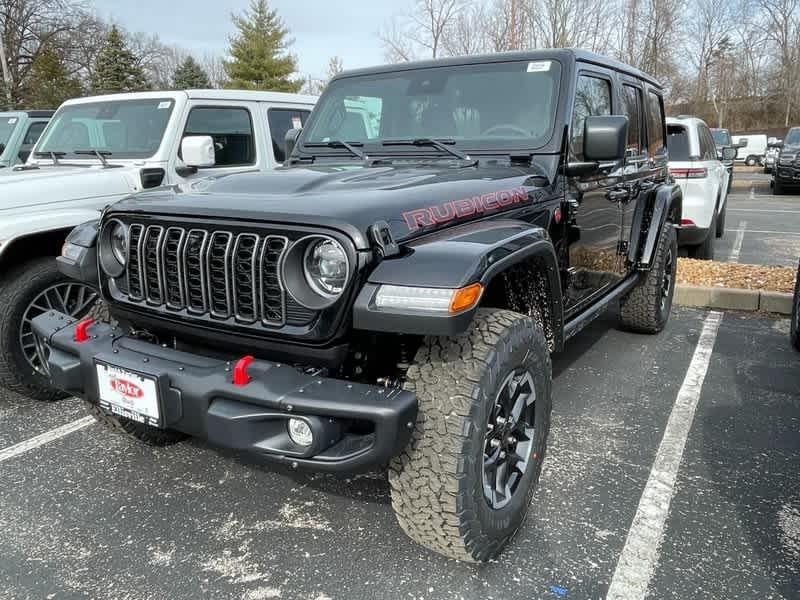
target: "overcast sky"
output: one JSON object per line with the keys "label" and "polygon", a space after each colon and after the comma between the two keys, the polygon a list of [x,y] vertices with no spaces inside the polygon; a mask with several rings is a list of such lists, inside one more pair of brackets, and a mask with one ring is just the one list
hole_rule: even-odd
{"label": "overcast sky", "polygon": [[[299,58],[299,71],[304,75],[323,78],[327,69],[328,59],[335,54],[343,58],[345,68],[355,68],[384,63],[382,48],[376,34],[384,23],[406,5],[405,0],[270,0],[270,6],[278,11],[295,40],[292,50]],[[131,32],[157,33],[164,43],[183,47],[200,57],[207,51],[224,53],[228,45],[228,37],[234,31],[229,18],[232,11],[238,13],[249,6],[249,0],[93,0],[99,16],[116,21]]]}

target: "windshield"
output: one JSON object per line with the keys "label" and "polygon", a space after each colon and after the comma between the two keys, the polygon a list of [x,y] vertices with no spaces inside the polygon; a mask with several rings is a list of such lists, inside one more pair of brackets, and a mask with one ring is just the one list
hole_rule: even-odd
{"label": "windshield", "polygon": [[12,134],[16,127],[19,120],[18,117],[0,116],[0,145],[5,146],[10,139]]}
{"label": "windshield", "polygon": [[[341,141],[363,144],[366,150],[382,149],[385,141],[430,138],[453,140],[457,148],[478,150],[482,149],[537,148],[547,143],[552,135],[560,85],[561,66],[557,61],[541,60],[418,69],[392,73],[348,77],[332,82],[315,109],[312,121],[302,140],[303,145]],[[426,151],[438,151],[426,145]],[[398,150],[389,144],[387,150]]]}
{"label": "windshield", "polygon": [[722,129],[712,129],[712,135],[715,142],[718,146],[731,146],[731,139],[728,130]]}
{"label": "windshield", "polygon": [[676,125],[668,125],[667,132],[667,142],[669,157],[669,161],[690,161],[690,143],[688,133],[685,127]]}
{"label": "windshield", "polygon": [[800,128],[792,128],[788,133],[784,141],[784,145],[800,145]]}
{"label": "windshield", "polygon": [[86,156],[76,155],[74,151],[96,150],[109,153],[113,158],[150,158],[158,149],[174,105],[171,98],[97,102],[63,106],[56,114],[37,147],[36,152],[57,152],[71,158]]}

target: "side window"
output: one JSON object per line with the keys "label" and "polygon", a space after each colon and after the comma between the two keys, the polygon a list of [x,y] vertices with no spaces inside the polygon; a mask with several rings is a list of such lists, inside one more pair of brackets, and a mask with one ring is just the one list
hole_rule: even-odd
{"label": "side window", "polygon": [[642,106],[643,102],[641,89],[628,85],[623,85],[623,109],[625,114],[629,119],[627,150],[629,155],[634,156],[640,155],[644,151],[643,134],[643,129]]}
{"label": "side window", "polygon": [[183,136],[196,135],[210,135],[214,141],[216,154],[216,167],[238,166],[251,165],[255,163],[256,155],[253,132],[252,121],[249,111],[245,108],[225,107],[196,107],[191,109]]}
{"label": "side window", "polygon": [[577,83],[575,101],[572,123],[571,145],[573,154],[578,161],[583,161],[583,137],[586,118],[590,116],[612,115],[611,88],[610,80],[588,75],[579,75]]}
{"label": "side window", "polygon": [[648,97],[648,154],[652,156],[662,153],[665,146],[664,119],[664,115],[663,102],[660,96],[653,92],[649,92]]}
{"label": "side window", "polygon": [[701,146],[703,153],[703,160],[712,161],[717,159],[716,147],[713,141],[713,139],[708,128],[704,126],[700,128],[701,138]]}
{"label": "side window", "polygon": [[267,114],[269,127],[271,135],[274,159],[279,163],[283,163],[286,159],[284,145],[286,133],[291,129],[303,127],[310,112],[309,110],[299,110],[284,108],[269,108]]}
{"label": "side window", "polygon": [[47,123],[45,122],[35,122],[30,125],[23,139],[22,144],[23,146],[28,145],[34,145],[37,141],[44,129]]}

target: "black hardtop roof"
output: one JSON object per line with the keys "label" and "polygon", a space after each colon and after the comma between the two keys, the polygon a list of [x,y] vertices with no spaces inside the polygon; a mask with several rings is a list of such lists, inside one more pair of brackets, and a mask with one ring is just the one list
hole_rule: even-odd
{"label": "black hardtop roof", "polygon": [[631,66],[609,57],[582,49],[562,48],[504,52],[480,55],[462,56],[401,63],[377,66],[346,71],[334,78],[335,79],[374,74],[381,74],[428,68],[512,61],[531,61],[553,59],[568,63],[579,61],[609,68],[643,80],[660,89],[661,85],[655,78]]}
{"label": "black hardtop roof", "polygon": [[30,118],[48,118],[52,117],[55,112],[54,110],[23,110],[22,112],[26,113]]}

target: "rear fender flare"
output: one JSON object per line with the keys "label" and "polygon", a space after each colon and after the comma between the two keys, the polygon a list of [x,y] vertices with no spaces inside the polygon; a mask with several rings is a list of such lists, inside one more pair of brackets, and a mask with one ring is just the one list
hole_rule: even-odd
{"label": "rear fender flare", "polygon": [[669,221],[676,225],[680,223],[682,215],[682,204],[683,196],[680,187],[676,184],[663,184],[648,192],[645,201],[639,203],[634,213],[628,259],[641,271],[649,271],[664,223]]}

